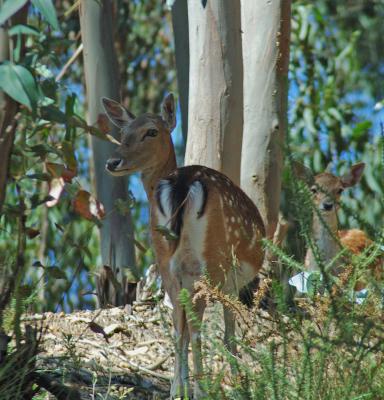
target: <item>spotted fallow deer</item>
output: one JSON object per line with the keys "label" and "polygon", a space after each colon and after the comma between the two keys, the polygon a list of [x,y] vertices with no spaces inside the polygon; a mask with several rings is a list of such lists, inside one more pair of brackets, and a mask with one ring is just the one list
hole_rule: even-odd
{"label": "spotted fallow deer", "polygon": [[[149,113],[136,117],[117,102],[104,98],[102,100],[106,113],[111,121],[121,129],[121,142],[112,158],[107,161],[106,168],[112,175],[118,176],[141,171],[142,181],[149,200],[151,212],[151,234],[157,260],[164,287],[170,298],[173,306],[173,320],[175,331],[176,355],[174,377],[171,387],[171,397],[181,396],[189,390],[188,349],[190,339],[192,346],[194,380],[193,393],[195,399],[205,398],[204,393],[199,381],[203,373],[199,325],[189,320],[179,300],[179,294],[182,289],[187,289],[192,297],[195,291],[195,283],[205,275],[213,285],[219,286],[225,294],[238,295],[239,290],[257,275],[262,265],[264,255],[261,240],[265,235],[265,229],[258,210],[246,194],[227,177],[218,171],[202,166],[176,167],[174,148],[170,134],[176,124],[174,100],[171,94],[163,100],[161,116]],[[224,340],[230,351],[235,352],[235,347],[232,339],[235,332],[235,320],[230,310],[224,307],[224,316],[225,328]],[[204,300],[200,299],[194,303],[194,313],[201,322],[206,305]],[[159,231],[158,226],[163,226],[174,233],[175,240],[170,240]],[[239,259],[236,267],[233,262],[233,253]]]}
{"label": "spotted fallow deer", "polygon": [[[328,172],[324,172],[315,176],[306,168],[299,171],[299,175],[304,178],[310,186],[313,198],[314,205],[318,212],[314,212],[312,224],[312,234],[324,265],[326,265],[334,261],[331,269],[332,273],[336,275],[343,271],[348,262],[345,257],[337,257],[343,247],[348,249],[353,254],[357,254],[362,252],[374,243],[360,229],[338,230],[338,222],[337,213],[339,206],[340,197],[344,189],[350,188],[358,183],[363,173],[365,165],[364,163],[359,163],[352,166],[348,172],[340,177],[338,177]],[[305,265],[308,271],[314,271],[320,269],[312,250],[308,248],[305,259]],[[382,262],[382,259],[378,259],[369,267],[373,271],[376,277],[379,276]],[[358,282],[355,289],[358,290],[363,289],[362,282]]]}

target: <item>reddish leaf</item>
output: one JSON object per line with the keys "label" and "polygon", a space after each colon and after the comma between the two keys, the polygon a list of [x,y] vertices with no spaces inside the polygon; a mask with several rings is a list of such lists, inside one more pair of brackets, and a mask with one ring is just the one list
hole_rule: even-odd
{"label": "reddish leaf", "polygon": [[50,162],[46,162],[45,164],[48,172],[51,175],[55,178],[63,178],[65,182],[71,183],[73,178],[76,176],[76,170],[70,169],[61,164],[54,163]]}
{"label": "reddish leaf", "polygon": [[106,136],[103,138],[115,144],[120,145],[120,142],[107,132],[111,130],[109,125],[109,121],[108,117],[104,114],[99,114],[98,117],[97,121],[97,125],[99,129],[100,132]]}
{"label": "reddish leaf", "polygon": [[98,127],[102,133],[107,134],[110,130],[109,124],[109,120],[107,116],[103,113],[100,113],[99,115],[98,113],[97,124]]}
{"label": "reddish leaf", "polygon": [[84,190],[79,190],[76,195],[72,202],[73,207],[75,212],[76,212],[80,215],[89,220],[93,220],[94,218],[101,219],[105,216],[104,207],[101,203],[94,198],[90,193]]}
{"label": "reddish leaf", "polygon": [[77,173],[76,170],[68,169],[66,168],[63,172],[62,177],[66,183],[71,183],[73,178],[75,177]]}
{"label": "reddish leaf", "polygon": [[51,175],[55,178],[57,178],[61,177],[64,169],[65,168],[64,165],[50,162],[46,162],[45,165],[48,172]]}
{"label": "reddish leaf", "polygon": [[34,238],[40,234],[40,231],[36,229],[32,228],[26,228],[26,233],[29,239],[33,239]]}

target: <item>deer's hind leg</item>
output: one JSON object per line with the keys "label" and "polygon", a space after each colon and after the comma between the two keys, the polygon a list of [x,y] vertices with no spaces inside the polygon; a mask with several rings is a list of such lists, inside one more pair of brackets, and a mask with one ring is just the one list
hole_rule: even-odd
{"label": "deer's hind leg", "polygon": [[185,311],[179,301],[178,296],[179,291],[172,290],[170,295],[173,306],[173,314],[175,349],[175,361],[174,376],[171,387],[171,398],[181,398],[189,396],[190,388],[188,380],[189,376],[188,361],[189,334],[187,320]]}

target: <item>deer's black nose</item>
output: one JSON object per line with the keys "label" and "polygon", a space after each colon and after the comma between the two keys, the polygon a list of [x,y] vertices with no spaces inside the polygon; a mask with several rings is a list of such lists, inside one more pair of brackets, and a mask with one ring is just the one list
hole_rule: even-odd
{"label": "deer's black nose", "polygon": [[112,171],[114,171],[118,166],[121,162],[121,159],[113,158],[114,159],[109,159],[106,164],[106,166],[107,170]]}
{"label": "deer's black nose", "polygon": [[325,211],[329,211],[333,209],[333,203],[331,203],[325,202],[327,203],[323,203],[323,208]]}

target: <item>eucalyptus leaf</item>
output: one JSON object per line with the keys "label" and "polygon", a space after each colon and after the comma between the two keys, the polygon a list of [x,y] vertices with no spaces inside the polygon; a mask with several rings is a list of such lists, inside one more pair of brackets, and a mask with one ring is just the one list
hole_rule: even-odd
{"label": "eucalyptus leaf", "polygon": [[52,266],[50,267],[45,269],[46,273],[48,273],[48,275],[55,279],[62,279],[67,280],[67,277],[64,271],[60,269],[56,266]]}
{"label": "eucalyptus leaf", "polygon": [[21,65],[13,65],[11,64],[21,83],[31,102],[33,108],[35,108],[37,103],[40,96],[34,77],[28,69]]}
{"label": "eucalyptus leaf", "polygon": [[43,157],[50,153],[61,155],[60,154],[57,149],[56,149],[53,147],[46,144],[37,144],[39,145],[30,146],[28,150],[28,151],[33,153],[38,156]]}
{"label": "eucalyptus leaf", "polygon": [[37,36],[41,35],[40,34],[40,33],[37,29],[33,27],[28,25],[19,24],[14,26],[9,29],[8,34],[11,36],[21,34]]}
{"label": "eucalyptus leaf", "polygon": [[358,140],[362,137],[363,137],[366,132],[372,127],[372,122],[370,121],[362,121],[364,122],[357,123],[355,127],[353,128],[352,135],[353,140]]}
{"label": "eucalyptus leaf", "polygon": [[59,30],[59,25],[55,8],[51,0],[32,0],[32,3],[35,8],[37,8],[44,17],[48,22],[54,29]]}
{"label": "eucalyptus leaf", "polygon": [[41,198],[37,195],[35,195],[31,197],[31,209],[33,209],[47,202],[54,200],[54,199],[52,196],[48,195],[42,198]]}
{"label": "eucalyptus leaf", "polygon": [[40,108],[40,112],[41,118],[48,121],[60,123],[64,124],[67,120],[67,116],[57,107],[52,105],[48,105]]}
{"label": "eucalyptus leaf", "polygon": [[37,261],[33,262],[32,266],[34,267],[38,267],[45,268],[41,263],[40,261]]}
{"label": "eucalyptus leaf", "polygon": [[19,10],[26,4],[28,0],[5,0],[7,1],[3,2],[0,10],[0,25],[2,25]]}
{"label": "eucalyptus leaf", "polygon": [[34,108],[34,103],[25,89],[19,75],[16,71],[13,64],[7,62],[0,65],[0,88],[5,92],[13,99],[18,102],[24,105],[30,109]]}
{"label": "eucalyptus leaf", "polygon": [[174,232],[165,226],[163,225],[157,225],[155,229],[157,231],[169,241],[174,241],[178,239],[178,235]]}
{"label": "eucalyptus leaf", "polygon": [[45,173],[36,173],[32,174],[29,174],[24,177],[31,179],[35,179],[43,181],[49,181],[51,180],[51,176],[49,174]]}

